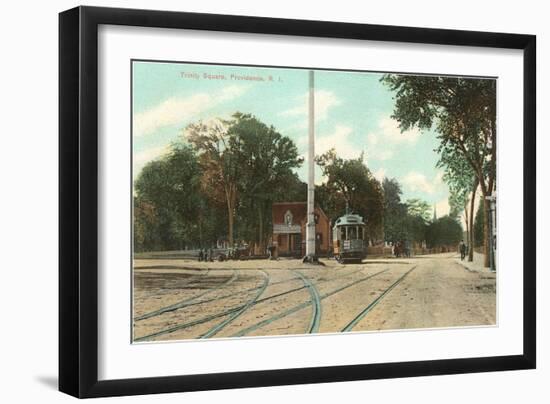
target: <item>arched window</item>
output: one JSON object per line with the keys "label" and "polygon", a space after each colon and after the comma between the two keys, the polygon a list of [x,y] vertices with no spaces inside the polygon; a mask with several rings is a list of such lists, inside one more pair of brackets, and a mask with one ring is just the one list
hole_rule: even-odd
{"label": "arched window", "polygon": [[287,210],[284,216],[284,221],[287,226],[292,226],[293,220],[293,216],[289,209]]}

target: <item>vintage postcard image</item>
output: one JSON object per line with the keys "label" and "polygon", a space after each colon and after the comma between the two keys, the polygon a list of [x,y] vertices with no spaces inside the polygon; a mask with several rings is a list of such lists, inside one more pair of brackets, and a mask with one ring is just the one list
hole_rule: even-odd
{"label": "vintage postcard image", "polygon": [[176,340],[296,335],[387,330],[423,329],[496,325],[497,230],[496,131],[496,78],[272,67],[243,66],[132,60],[132,173],[133,195],[132,338],[134,343]]}

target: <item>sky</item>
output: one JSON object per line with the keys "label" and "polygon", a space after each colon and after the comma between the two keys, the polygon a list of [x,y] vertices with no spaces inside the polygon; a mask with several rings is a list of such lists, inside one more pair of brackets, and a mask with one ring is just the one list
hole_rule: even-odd
{"label": "sky", "polygon": [[[228,118],[235,112],[250,113],[296,143],[300,154],[306,158],[308,131],[308,70],[179,63],[166,63],[133,61],[133,174],[135,179],[145,164],[165,154],[174,141],[185,141],[183,129],[190,123],[215,118]],[[393,93],[380,82],[381,73],[315,70],[315,154],[319,155],[333,147],[342,158],[358,158],[363,152],[365,164],[380,181],[385,177],[397,179],[402,186],[402,199],[419,198],[436,207],[438,217],[449,213],[448,188],[442,178],[443,171],[435,166],[439,156],[434,150],[439,143],[434,132],[415,129],[401,133],[397,122],[391,118],[394,106]],[[306,163],[296,172],[306,182],[307,168]],[[317,166],[315,182],[320,184],[323,180],[321,171]]]}

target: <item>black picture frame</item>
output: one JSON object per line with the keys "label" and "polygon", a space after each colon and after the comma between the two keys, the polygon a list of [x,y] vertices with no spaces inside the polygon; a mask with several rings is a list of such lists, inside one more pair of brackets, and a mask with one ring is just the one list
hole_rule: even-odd
{"label": "black picture frame", "polygon": [[[176,12],[88,7],[78,7],[59,14],[59,293],[59,390],[80,398],[298,384],[510,370],[536,368],[536,212],[536,36],[527,35],[389,26]],[[524,184],[523,193],[523,354],[507,356],[289,369],[210,374],[201,374],[102,381],[98,380],[98,93],[98,28],[99,24],[299,36],[413,43],[518,49],[523,51],[523,140],[524,144],[523,171]]]}

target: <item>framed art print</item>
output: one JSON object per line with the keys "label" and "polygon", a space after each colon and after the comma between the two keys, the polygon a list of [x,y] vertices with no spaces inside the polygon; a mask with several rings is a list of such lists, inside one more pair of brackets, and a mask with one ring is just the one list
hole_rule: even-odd
{"label": "framed art print", "polygon": [[60,13],[60,389],[77,398],[535,368],[535,36],[187,13],[81,7]]}

